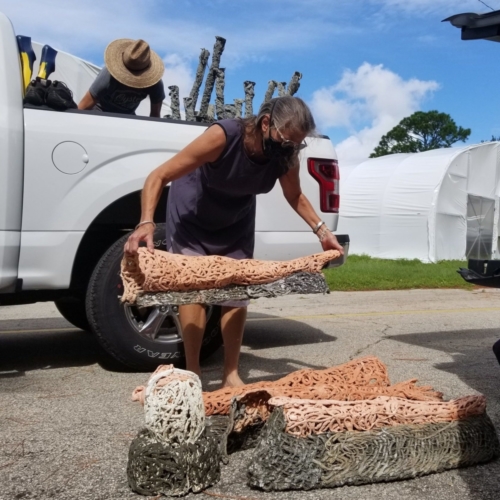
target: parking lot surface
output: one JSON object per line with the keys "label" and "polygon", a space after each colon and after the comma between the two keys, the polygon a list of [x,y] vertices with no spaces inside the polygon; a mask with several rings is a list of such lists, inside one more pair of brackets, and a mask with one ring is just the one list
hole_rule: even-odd
{"label": "parking lot surface", "polygon": [[[36,304],[28,306],[0,307],[0,499],[122,500],[144,498],[132,492],[127,485],[126,470],[128,446],[144,422],[142,406],[130,400],[132,389],[146,382],[149,374],[109,371],[99,366],[99,349],[93,336],[73,327],[59,315],[53,304]],[[338,292],[322,296],[300,296],[256,300],[250,306],[241,359],[241,376],[247,382],[277,379],[297,369],[310,368],[320,369],[366,355],[377,355],[387,366],[392,383],[414,378],[443,392],[447,399],[480,392],[487,397],[489,415],[500,430],[500,368],[491,350],[492,343],[500,337],[500,291],[413,290],[384,292]],[[273,499],[371,499],[420,499],[430,497],[434,500],[498,500],[500,496],[500,461],[480,466],[450,471],[407,481],[301,492],[264,493],[246,486],[246,467],[252,459],[252,450],[232,454],[228,465],[223,466],[221,482],[204,492],[184,498]],[[205,391],[219,388],[223,353],[221,349],[204,363],[202,380]]]}

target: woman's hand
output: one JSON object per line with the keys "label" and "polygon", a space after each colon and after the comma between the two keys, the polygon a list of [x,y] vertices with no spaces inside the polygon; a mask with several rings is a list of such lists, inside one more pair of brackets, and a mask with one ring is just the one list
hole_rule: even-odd
{"label": "woman's hand", "polygon": [[136,254],[141,241],[145,242],[149,252],[154,253],[153,237],[155,225],[151,223],[146,224],[145,221],[152,221],[163,188],[172,181],[185,175],[206,163],[216,161],[222,153],[226,144],[226,136],[222,127],[213,125],[173,157],[165,162],[150,173],[147,178],[141,196],[141,221],[143,221],[129,237],[124,247],[124,253],[131,256]]}
{"label": "woman's hand", "polygon": [[340,245],[336,237],[326,227],[323,232],[324,236],[320,236],[321,240],[320,240],[322,247],[324,251],[331,250],[338,250],[342,256],[344,253],[343,247]]}
{"label": "woman's hand", "polygon": [[125,254],[132,256],[136,254],[139,247],[139,243],[142,241],[146,242],[146,246],[149,252],[154,253],[154,246],[153,237],[155,226],[152,224],[145,224],[138,227],[129,237],[125,244],[124,249]]}

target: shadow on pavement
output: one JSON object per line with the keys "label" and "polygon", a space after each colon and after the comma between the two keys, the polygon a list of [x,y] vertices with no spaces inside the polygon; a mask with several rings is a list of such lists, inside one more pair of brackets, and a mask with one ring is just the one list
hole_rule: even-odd
{"label": "shadow on pavement", "polygon": [[[100,349],[94,336],[81,330],[73,330],[69,326],[67,331],[43,331],[4,333],[0,329],[0,371],[7,372],[24,372],[37,369],[85,366],[97,363]],[[0,374],[0,379],[6,376],[13,376],[13,373]]]}
{"label": "shadow on pavement", "polygon": [[265,349],[298,345],[305,345],[335,341],[336,337],[325,334],[323,330],[311,326],[296,320],[292,320],[271,315],[259,314],[249,314],[245,329],[245,333],[243,341],[244,345],[249,347],[253,350]]}
{"label": "shadow on pavement", "polygon": [[[446,331],[388,336],[388,338],[400,342],[445,352],[451,357],[452,361],[433,365],[436,369],[451,373],[455,375],[473,389],[485,395],[487,399],[488,413],[498,431],[500,427],[500,367],[492,351],[492,346],[499,336],[499,329]],[[491,500],[496,499],[500,488],[500,459],[485,465],[463,469],[459,471],[460,476],[468,486],[470,493],[470,498],[477,500]]]}
{"label": "shadow on pavement", "polygon": [[[253,352],[242,352],[240,359],[240,376],[247,383],[252,383],[260,381],[273,381],[285,376],[294,371],[307,368],[314,369],[323,369],[327,366],[300,362],[301,355],[299,352],[296,358],[283,357],[271,359],[264,355],[259,355],[259,351],[282,347],[297,346],[298,350],[302,346],[321,343],[335,342],[336,337],[326,334],[321,330],[299,321],[286,319],[275,316],[255,313],[249,316],[245,329],[243,344]],[[202,380],[205,390],[217,390],[220,385],[223,363],[223,348],[221,348],[202,364]],[[260,372],[267,372],[267,375],[255,375],[256,369]]]}
{"label": "shadow on pavement", "polygon": [[[93,334],[79,330],[62,318],[39,318],[37,319],[0,320],[0,373],[0,378],[15,377],[27,371],[39,369],[84,366],[98,363],[105,369],[112,371],[133,371],[115,362],[104,353]],[[335,337],[327,335],[318,329],[297,321],[282,319],[275,316],[259,314],[250,314],[245,331],[244,344],[255,351],[283,346],[296,346],[336,341]],[[294,359],[282,359],[270,360],[253,354],[243,353],[241,357],[241,371],[243,379],[253,382],[251,372],[257,367],[270,374],[257,380],[271,380],[279,378],[295,370],[302,368],[320,369],[325,367],[321,366],[302,364]],[[219,381],[223,363],[223,349],[219,349],[215,354],[202,363],[202,368],[208,377],[207,382]]]}

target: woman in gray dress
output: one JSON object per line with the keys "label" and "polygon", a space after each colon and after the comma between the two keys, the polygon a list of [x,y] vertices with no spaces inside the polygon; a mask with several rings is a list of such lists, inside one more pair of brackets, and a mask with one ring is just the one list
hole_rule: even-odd
{"label": "woman in gray dress", "polygon": [[[255,220],[256,195],[269,192],[279,179],[286,200],[312,229],[322,227],[317,233],[324,250],[335,249],[342,252],[342,248],[335,237],[321,221],[300,187],[298,153],[305,145],[304,139],[315,131],[315,124],[310,110],[300,98],[285,96],[270,100],[262,105],[257,116],[241,119],[229,119],[216,122],[175,156],[158,167],[147,177],[141,199],[141,220],[125,245],[125,253],[135,254],[142,240],[153,253],[154,212],[163,189],[167,184],[171,183],[167,205],[167,247],[170,252],[188,255],[220,255],[240,259],[253,257]],[[223,386],[237,386],[243,384],[238,374],[238,364],[248,303],[222,303],[221,327],[224,345]],[[199,357],[205,326],[205,309],[201,304],[180,306],[179,311],[184,340],[187,369],[200,375]]]}

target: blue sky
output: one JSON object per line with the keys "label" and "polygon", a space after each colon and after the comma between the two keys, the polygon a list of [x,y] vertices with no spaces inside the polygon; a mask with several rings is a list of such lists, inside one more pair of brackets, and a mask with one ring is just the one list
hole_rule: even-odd
{"label": "blue sky", "polygon": [[[106,44],[116,38],[143,38],[164,58],[166,69],[164,80],[169,85],[180,85],[181,97],[189,95],[201,47],[212,51],[216,34],[228,39],[220,66],[226,68],[225,102],[243,97],[243,80],[256,81],[254,107],[261,103],[269,80],[288,81],[295,70],[304,73],[298,95],[310,104],[321,133],[328,134],[338,149],[340,160],[355,161],[366,158],[377,144],[381,136],[414,111],[436,109],[450,114],[460,126],[473,129],[468,144],[490,139],[491,135],[500,136],[500,44],[486,41],[461,41],[459,29],[440,21],[451,15],[464,12],[488,12],[488,7],[476,0],[248,0],[64,0],[0,0],[0,8],[12,21],[16,32],[101,65]],[[494,9],[500,9],[500,0],[484,0]]]}

